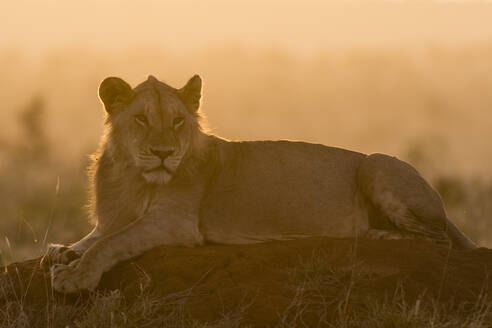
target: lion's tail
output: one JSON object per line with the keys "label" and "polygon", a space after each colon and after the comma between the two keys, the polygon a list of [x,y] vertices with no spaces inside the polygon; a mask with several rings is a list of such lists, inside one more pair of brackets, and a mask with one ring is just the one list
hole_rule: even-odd
{"label": "lion's tail", "polygon": [[453,248],[464,250],[467,250],[476,249],[478,246],[474,243],[465,235],[449,220],[447,220],[447,228],[446,232],[452,244]]}

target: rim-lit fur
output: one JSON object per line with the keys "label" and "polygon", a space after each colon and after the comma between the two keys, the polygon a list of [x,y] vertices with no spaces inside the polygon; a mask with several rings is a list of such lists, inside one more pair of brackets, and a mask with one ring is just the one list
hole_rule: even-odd
{"label": "rim-lit fur", "polygon": [[[199,168],[206,161],[208,136],[201,125],[202,117],[200,111],[190,111],[179,97],[179,91],[149,76],[149,79],[135,88],[130,102],[115,105],[111,114],[106,114],[105,129],[97,151],[91,156],[92,162],[89,171],[91,200],[90,205],[93,221],[104,212],[114,212],[105,204],[139,204],[146,202],[139,198],[144,196],[146,190],[155,186],[170,184],[177,184],[191,181]],[[152,147],[175,149],[162,163],[162,169],[151,170],[161,165],[161,159],[151,152]],[[148,119],[146,127],[135,120],[135,115],[143,112]],[[184,121],[176,130],[172,125],[175,117],[182,117]],[[121,215],[119,220],[127,215]]]}

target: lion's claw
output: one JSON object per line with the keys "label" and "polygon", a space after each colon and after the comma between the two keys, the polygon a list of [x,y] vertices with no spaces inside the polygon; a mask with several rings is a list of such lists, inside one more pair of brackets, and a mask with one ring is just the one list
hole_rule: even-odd
{"label": "lion's claw", "polygon": [[41,260],[40,264],[42,268],[46,270],[50,268],[53,264],[68,264],[79,258],[80,254],[68,247],[62,245],[50,244],[46,253]]}

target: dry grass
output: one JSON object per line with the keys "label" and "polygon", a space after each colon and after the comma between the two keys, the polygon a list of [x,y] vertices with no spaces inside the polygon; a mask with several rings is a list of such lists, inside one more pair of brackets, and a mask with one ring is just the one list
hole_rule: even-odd
{"label": "dry grass", "polygon": [[[474,302],[461,304],[441,304],[423,295],[411,301],[406,296],[403,288],[398,288],[393,295],[387,295],[383,298],[370,296],[365,288],[372,283],[375,276],[364,271],[359,262],[345,269],[334,269],[326,264],[326,254],[314,253],[310,260],[301,263],[291,270],[292,278],[288,282],[296,293],[290,304],[283,312],[278,314],[278,323],[272,327],[282,328],[293,327],[321,327],[354,328],[358,327],[381,328],[391,327],[406,328],[432,328],[465,327],[481,328],[492,327],[492,307],[489,296],[481,293]],[[25,305],[22,296],[0,308],[0,328],[37,327],[59,328],[66,327],[82,328],[107,327],[178,327],[214,328],[255,327],[248,320],[248,311],[254,304],[254,300],[239,305],[235,311],[222,314],[219,319],[211,322],[204,322],[197,320],[190,315],[186,306],[191,299],[200,293],[199,285],[182,291],[164,296],[155,296],[150,288],[143,288],[138,295],[129,302],[119,290],[93,293],[85,300],[76,304],[65,304],[49,295],[51,301],[46,309],[36,312]],[[7,289],[9,284],[3,283],[0,298],[13,291]]]}
{"label": "dry grass", "polygon": [[478,296],[475,302],[460,304],[440,304],[434,299],[421,295],[411,302],[406,298],[404,288],[400,285],[393,295],[387,295],[383,298],[369,295],[367,288],[378,275],[363,271],[361,263],[354,262],[352,266],[342,270],[334,269],[325,263],[326,254],[313,253],[313,257],[309,261],[302,263],[300,267],[293,271],[295,296],[287,309],[281,314],[278,327],[330,327],[344,328],[359,327],[382,328],[389,327],[418,328],[427,327],[431,328],[458,327],[492,327],[492,308],[489,295],[482,294]]}
{"label": "dry grass", "polygon": [[114,328],[119,327],[174,327],[178,328],[199,327],[221,328],[232,327],[247,327],[243,322],[245,307],[241,307],[235,312],[222,314],[220,319],[212,322],[202,323],[192,318],[185,310],[184,306],[189,298],[193,297],[192,290],[185,290],[181,292],[160,297],[144,292],[137,296],[130,304],[118,290],[110,292],[91,294],[87,301],[78,305],[66,305],[57,303],[53,300],[48,309],[41,313],[32,311],[20,301],[8,302],[0,311],[0,327],[5,328],[33,327],[62,328],[70,327],[79,328],[110,327]]}

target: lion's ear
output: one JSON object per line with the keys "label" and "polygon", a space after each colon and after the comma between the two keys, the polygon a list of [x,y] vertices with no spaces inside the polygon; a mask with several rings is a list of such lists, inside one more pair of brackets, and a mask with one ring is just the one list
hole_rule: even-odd
{"label": "lion's ear", "polygon": [[109,114],[113,113],[115,108],[116,108],[120,105],[129,103],[133,97],[133,91],[130,85],[126,82],[120,78],[116,77],[108,77],[101,82],[98,93],[100,98],[104,105],[105,109]]}
{"label": "lion's ear", "polygon": [[194,75],[187,83],[184,87],[178,90],[179,96],[182,101],[190,112],[194,113],[198,111],[200,104],[202,84],[202,81],[199,75]]}

